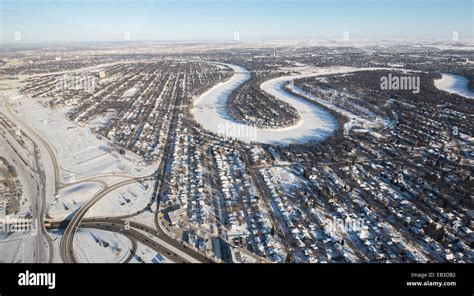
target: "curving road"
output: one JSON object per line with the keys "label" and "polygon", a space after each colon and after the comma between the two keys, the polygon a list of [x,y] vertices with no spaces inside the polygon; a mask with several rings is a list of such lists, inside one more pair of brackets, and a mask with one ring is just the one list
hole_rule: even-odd
{"label": "curving road", "polygon": [[62,260],[66,263],[72,263],[76,262],[73,249],[73,242],[74,236],[80,224],[88,210],[95,204],[103,197],[114,190],[126,185],[134,183],[140,179],[145,179],[143,178],[136,178],[127,180],[116,183],[111,186],[107,188],[102,190],[98,193],[91,199],[86,202],[82,207],[78,209],[71,220],[68,224],[65,230],[61,239],[60,245],[61,255]]}
{"label": "curving road", "polygon": [[54,152],[50,144],[27,124],[20,118],[13,113],[10,106],[11,105],[7,104],[6,109],[9,115],[15,119],[16,123],[20,125],[24,129],[31,135],[35,138],[35,140],[41,143],[41,144],[46,150],[50,157],[53,166],[54,172],[54,182],[55,186],[54,191],[54,195],[57,195],[59,188],[61,184],[59,175],[60,171],[58,162]]}
{"label": "curving road", "polygon": [[123,232],[120,226],[114,225],[108,225],[108,223],[101,223],[85,222],[81,224],[81,227],[85,228],[89,228],[102,230],[116,232],[121,234],[128,238],[131,242],[132,244],[132,248],[131,248],[129,253],[125,259],[120,262],[127,263],[129,263],[133,258],[136,253],[137,247],[137,239],[126,232]]}
{"label": "curving road", "polygon": [[[97,193],[72,215],[71,221],[65,226],[65,230],[60,242],[60,254],[64,262],[69,263],[77,262],[74,254],[73,245],[74,235],[79,227],[86,227],[103,229],[120,232],[126,231],[127,236],[131,239],[134,244],[134,249],[136,249],[136,241],[139,241],[160,253],[167,254],[170,259],[175,262],[189,262],[193,263],[206,262],[213,262],[197,251],[189,249],[170,237],[160,229],[155,229],[139,223],[134,222],[130,223],[132,225],[130,229],[124,230],[124,220],[120,220],[116,217],[109,221],[109,218],[97,219],[93,222],[83,219],[88,210],[102,198],[111,192],[121,187],[143,180],[151,178],[155,179],[158,175],[156,172],[164,172],[165,168],[166,160],[162,159],[159,168],[155,173],[146,176],[138,177],[116,174],[108,174],[99,176],[95,176],[69,183],[63,183],[60,178],[60,172],[61,168],[53,147],[49,143],[13,112],[7,103],[7,111],[10,116],[14,118],[18,125],[25,129],[27,133],[33,136],[34,140],[43,146],[51,159],[52,166],[54,170],[54,195],[58,194],[59,189],[88,181],[99,182],[104,188]],[[50,252],[49,261],[52,262],[54,249],[50,238],[44,226],[44,207],[39,218],[41,222],[43,233],[47,238]],[[110,186],[100,179],[106,176],[121,176],[128,179],[120,181]],[[144,211],[151,206],[154,200],[152,199],[148,205],[135,213],[123,216],[132,217]],[[63,227],[65,221],[59,221],[55,222],[47,221],[56,227],[49,226],[48,228],[58,228]],[[162,157],[165,158],[169,151],[169,142]],[[128,262],[133,258],[129,256],[124,262]],[[173,128],[170,128],[169,134],[173,133]],[[45,199],[45,193],[43,189],[43,199]],[[46,177],[43,172],[44,183]],[[147,237],[146,234],[150,235],[154,238]],[[157,184],[162,184],[159,180]],[[153,241],[155,239],[160,242]]]}
{"label": "curving road", "polygon": [[[41,241],[44,237],[48,245],[49,254],[48,261],[50,264],[54,257],[54,248],[52,240],[47,231],[45,227],[44,221],[46,206],[46,177],[44,171],[40,169],[38,169],[38,173],[40,178],[43,185],[41,191],[41,197],[35,207],[37,212],[36,213],[39,224],[41,235],[38,235],[37,247],[38,260],[41,260],[42,248],[41,249],[42,244]],[[49,151],[50,148],[48,144],[44,142],[44,140],[17,116],[12,112],[8,103],[4,102],[5,110],[9,115],[12,120],[24,131],[29,135],[32,140],[40,141],[43,146]],[[40,168],[39,159],[35,159],[37,167]],[[52,157],[53,165],[55,164],[55,159]],[[54,174],[58,176],[59,171]],[[55,192],[57,192],[57,187],[55,187]],[[55,180],[55,185],[57,186],[56,179]]]}
{"label": "curving road", "polygon": [[137,242],[141,243],[174,262],[181,263],[188,263],[179,257],[175,254],[170,252],[166,249],[162,247],[144,234],[130,227],[130,228],[127,227],[124,221],[119,220],[109,221],[101,221],[93,219],[92,221],[86,221],[82,222],[80,227],[89,228],[94,228],[118,233],[122,234],[132,241],[132,249],[130,253],[124,261],[123,259],[123,263],[127,263],[131,261],[136,254],[137,246]]}

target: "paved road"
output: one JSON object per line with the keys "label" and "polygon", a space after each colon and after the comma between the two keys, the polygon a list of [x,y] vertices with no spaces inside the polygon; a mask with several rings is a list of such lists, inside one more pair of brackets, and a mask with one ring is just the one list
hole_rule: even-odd
{"label": "paved road", "polygon": [[[128,224],[127,221],[121,220],[114,220],[106,218],[99,219],[83,219],[78,228],[92,228],[115,232],[123,234],[132,241],[139,242],[145,245],[173,262],[180,263],[187,263],[194,262],[194,260],[189,260],[180,255],[174,250],[163,245],[147,235],[148,234],[156,237],[156,231],[153,229],[139,223],[132,223]],[[55,229],[63,227],[62,222],[53,222],[49,228],[51,229]],[[74,255],[69,257],[69,263],[77,263],[75,256]],[[187,251],[185,247],[180,246],[180,250]],[[135,254],[136,250],[136,245],[131,253]],[[128,258],[125,262],[129,262],[132,258]],[[167,238],[165,237],[159,237],[162,240]],[[63,247],[61,247],[61,251],[63,251]],[[71,234],[71,239],[74,237]],[[61,253],[62,257],[63,253]]]}
{"label": "paved road", "polygon": [[[32,168],[33,171],[38,174],[42,184],[41,188],[40,197],[37,201],[32,201],[32,205],[34,206],[33,213],[33,217],[37,217],[41,235],[38,233],[37,238],[36,254],[38,254],[39,262],[41,262],[43,251],[43,239],[45,239],[48,245],[49,255],[48,262],[52,262],[54,255],[54,248],[53,243],[51,238],[47,232],[44,223],[44,219],[46,204],[46,179],[45,172],[39,169],[41,167],[39,163],[39,159],[35,158],[36,165],[38,170],[37,171]],[[32,141],[36,140],[41,142],[47,149],[51,149],[50,148],[47,143],[43,142],[44,140],[38,135],[28,126],[12,112],[11,112],[9,104],[3,104],[7,106],[4,110],[10,115],[10,120],[11,118],[21,129],[27,133]],[[52,158],[53,166],[55,163],[55,158]],[[35,139],[32,138],[32,134],[33,136]]]}
{"label": "paved road", "polygon": [[29,135],[33,135],[36,141],[40,142],[47,151],[50,157],[53,166],[54,172],[54,182],[55,186],[54,195],[57,195],[60,186],[59,167],[58,161],[53,150],[48,142],[41,136],[31,128],[11,110],[10,104],[7,104],[6,109],[10,116],[14,118],[16,123],[22,127],[22,129],[26,130]]}
{"label": "paved road", "polygon": [[138,230],[146,231],[146,233],[153,234],[148,229],[140,228],[133,227],[131,223],[128,228],[126,225],[126,222],[121,220],[115,220],[111,221],[103,221],[85,222],[81,224],[81,227],[101,227],[105,230],[123,233],[126,236],[140,242],[173,262],[180,263],[189,263],[190,261],[183,258],[178,254],[172,250],[165,247],[149,237],[144,233]]}
{"label": "paved road", "polygon": [[162,231],[161,228],[156,229],[144,224],[136,222],[130,221],[130,226],[147,232],[156,237],[180,251],[191,257],[196,261],[202,263],[213,263],[213,261],[208,258],[204,255],[195,250],[191,249],[185,245],[168,236],[168,234]]}
{"label": "paved road", "polygon": [[73,241],[74,235],[78,228],[83,218],[89,209],[103,197],[114,190],[126,185],[134,183],[140,178],[136,178],[128,180],[121,181],[112,185],[106,189],[102,190],[98,193],[91,199],[86,202],[81,208],[77,210],[75,214],[71,220],[68,224],[62,237],[60,245],[61,257],[65,263],[72,263],[76,262],[73,249]]}
{"label": "paved road", "polygon": [[100,230],[111,231],[123,234],[125,236],[130,240],[132,244],[132,249],[131,247],[130,251],[125,260],[122,260],[123,263],[128,263],[132,260],[136,253],[137,247],[137,240],[135,237],[131,236],[127,233],[123,232],[120,226],[115,225],[115,227],[107,224],[108,223],[101,223],[87,222],[81,224],[81,227],[88,228],[98,229]]}
{"label": "paved road", "polygon": [[[155,176],[161,172],[162,174],[166,167],[166,160],[162,160],[156,174],[140,178],[135,178],[119,182],[106,189],[99,192],[93,198],[87,202],[77,211],[72,219],[68,224],[61,240],[61,256],[64,262],[76,262],[73,249],[73,237],[85,215],[88,210],[103,197],[114,190],[118,188],[138,181]],[[196,251],[188,248],[170,237],[160,229],[158,224],[156,230],[144,224],[134,222],[130,222],[131,227],[144,231],[163,241],[167,244],[199,262],[208,263],[212,262],[210,259]],[[114,218],[108,218],[94,219],[91,221],[105,223],[109,221],[118,225],[124,224],[125,222],[116,217]],[[189,262],[182,258],[169,248],[167,248],[166,254],[174,254],[173,261]],[[140,234],[130,229],[130,235],[132,235],[136,238],[144,241]],[[153,244],[159,245],[154,242],[146,244],[155,248],[159,248]],[[169,145],[167,145],[163,154],[166,155],[169,150]],[[134,215],[124,215],[124,217],[131,217]],[[140,210],[138,214],[146,209],[147,208]],[[157,206],[157,214],[159,210],[159,206]],[[159,200],[156,200],[157,204],[159,205]],[[84,221],[88,221],[86,218]]]}
{"label": "paved road", "polygon": [[[158,229],[154,229],[143,224],[132,222],[131,224],[133,229],[126,230],[130,237],[142,242],[151,248],[172,257],[172,261],[179,262],[212,262],[210,259],[196,251],[188,248],[170,237],[158,227]],[[64,262],[69,263],[76,262],[73,249],[73,241],[74,235],[79,227],[85,225],[91,225],[87,220],[83,221],[85,215],[89,209],[103,197],[109,193],[119,188],[156,175],[156,173],[148,176],[138,178],[127,176],[129,179],[121,181],[108,187],[104,182],[98,181],[105,187],[79,209],[76,212],[71,220],[67,225],[60,243],[60,248],[61,256]],[[60,188],[88,181],[94,181],[98,178],[104,176],[91,177],[91,178],[70,183],[62,183],[60,179],[60,166],[52,147],[49,143],[13,113],[7,105],[7,111],[15,120],[20,125],[39,142],[44,146],[51,159],[54,171],[54,194],[56,195]],[[102,221],[96,221],[95,227],[109,228],[111,231],[118,230],[122,230],[116,225],[121,225],[126,222],[120,220],[114,220],[114,222]],[[169,152],[169,143],[167,143],[160,165],[157,172],[164,172],[166,165],[166,157]],[[153,242],[138,230],[142,230],[167,244],[167,248],[161,246],[157,243]],[[43,227],[43,233],[47,236],[50,247],[50,263],[53,257],[52,253],[53,249],[52,242],[49,237],[43,223],[43,217],[39,217]],[[176,122],[176,103],[173,113],[174,117],[168,133],[168,140],[173,132],[173,126]],[[181,252],[191,260],[184,259],[173,252],[175,251]],[[141,213],[147,208],[145,208],[133,214],[135,215]],[[148,206],[151,206],[153,199]],[[41,214],[44,215],[44,208]],[[158,199],[157,204],[160,204]],[[134,215],[127,215],[130,217]]]}

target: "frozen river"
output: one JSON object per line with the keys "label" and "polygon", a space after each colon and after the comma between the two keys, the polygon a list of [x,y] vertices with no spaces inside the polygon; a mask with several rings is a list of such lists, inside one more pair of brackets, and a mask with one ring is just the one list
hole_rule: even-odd
{"label": "frozen river", "polygon": [[287,92],[282,87],[288,81],[298,77],[296,76],[288,76],[272,79],[265,82],[261,85],[262,90],[291,105],[299,112],[301,119],[298,123],[292,126],[278,129],[264,128],[256,128],[236,121],[227,113],[226,102],[232,91],[240,86],[251,77],[250,73],[244,68],[240,66],[225,64],[233,69],[235,73],[229,80],[219,83],[203,94],[196,100],[193,113],[197,121],[206,129],[221,136],[225,136],[237,139],[247,143],[251,141],[268,144],[287,145],[293,143],[302,143],[314,140],[320,140],[331,134],[338,126],[336,118],[325,110],[319,107]]}
{"label": "frozen river", "polygon": [[448,73],[442,73],[442,78],[434,81],[435,86],[439,89],[447,92],[457,94],[464,97],[469,98],[474,98],[474,92],[468,88],[468,79],[462,76],[457,75]]}

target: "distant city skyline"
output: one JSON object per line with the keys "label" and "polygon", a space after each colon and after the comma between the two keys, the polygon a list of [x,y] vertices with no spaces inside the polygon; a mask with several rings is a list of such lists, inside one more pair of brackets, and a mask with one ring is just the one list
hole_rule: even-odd
{"label": "distant city skyline", "polygon": [[313,1],[297,0],[276,0],[272,1],[258,0],[219,1],[215,0],[160,0],[156,1],[146,0],[131,1],[119,0],[78,1],[74,0],[0,0],[0,43],[78,42],[99,41],[194,41],[217,40],[221,41],[271,39],[342,39],[344,32],[348,32],[348,38],[392,38],[451,39],[455,31],[460,40],[473,39],[473,21],[474,9],[472,0],[410,0],[391,1],[385,0],[344,0],[340,1],[318,0]]}

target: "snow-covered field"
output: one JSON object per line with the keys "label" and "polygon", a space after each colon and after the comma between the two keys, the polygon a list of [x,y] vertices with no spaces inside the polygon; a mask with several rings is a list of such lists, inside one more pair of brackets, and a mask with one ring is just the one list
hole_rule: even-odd
{"label": "snow-covered field", "polygon": [[118,174],[139,176],[148,174],[153,169],[150,167],[145,167],[141,159],[131,153],[124,155],[120,155],[111,142],[104,138],[99,139],[89,131],[89,127],[84,127],[76,125],[67,119],[60,113],[43,107],[37,100],[21,96],[11,101],[14,106],[14,110],[18,116],[30,126],[32,127],[53,146],[62,171],[61,176],[62,180],[70,182],[79,180],[84,177],[91,176],[109,174]]}
{"label": "snow-covered field", "polygon": [[360,126],[364,128],[375,128],[390,124],[388,121],[378,117],[374,120],[370,120],[362,117],[344,109],[333,104],[325,100],[319,98],[294,85],[290,86],[291,91],[301,96],[303,96],[320,104],[342,115],[346,116],[349,120],[344,127],[345,131],[349,129],[355,125]]}
{"label": "snow-covered field", "polygon": [[297,143],[306,142],[312,140],[321,140],[332,132],[337,126],[337,121],[330,113],[316,106],[286,92],[282,88],[283,84],[293,77],[283,77],[270,80],[262,84],[262,89],[277,98],[290,104],[297,109],[302,119],[299,123],[293,126],[279,129],[264,128],[257,128],[244,124],[236,122],[227,112],[226,107],[226,102],[228,97],[233,90],[237,88],[250,78],[250,74],[245,68],[235,65],[227,65],[236,72],[231,79],[218,84],[200,96],[196,101],[193,113],[197,121],[206,129],[217,134],[234,137],[244,142],[248,142],[253,141],[263,143],[286,145],[292,143]]}
{"label": "snow-covered field", "polygon": [[91,207],[85,217],[111,217],[134,213],[140,210],[146,206],[152,197],[153,187],[153,182],[149,181],[143,181],[145,182],[131,184],[117,189],[103,197],[99,202]]}
{"label": "snow-covered field", "polygon": [[137,249],[135,254],[131,260],[130,259],[130,263],[174,263],[174,262],[151,249],[139,242],[137,244]]}
{"label": "snow-covered field", "polygon": [[447,92],[457,94],[464,97],[469,98],[474,98],[474,92],[468,88],[468,79],[462,76],[457,75],[448,73],[442,73],[442,78],[434,81],[435,86],[439,89]]}
{"label": "snow-covered field", "polygon": [[118,263],[126,259],[130,253],[132,248],[132,244],[130,240],[122,234],[102,230],[85,228],[78,230],[74,238],[74,250],[78,262],[99,263]]}
{"label": "snow-covered field", "polygon": [[49,206],[48,211],[48,215],[55,219],[64,219],[73,212],[80,208],[80,207],[96,193],[103,188],[99,183],[91,182],[84,182],[79,184],[70,186],[60,190],[57,197],[55,197]]}
{"label": "snow-covered field", "polygon": [[[0,241],[0,251],[1,249],[0,258],[0,263],[22,263],[29,262],[24,257],[27,252],[25,252],[25,241],[21,238],[19,239],[4,241]],[[33,251],[33,249],[30,250]]]}
{"label": "snow-covered field", "polygon": [[292,172],[288,168],[282,167],[272,167],[268,169],[271,175],[274,179],[278,181],[279,184],[282,188],[284,192],[290,192],[299,187],[305,186],[305,185],[302,179],[301,179]]}

